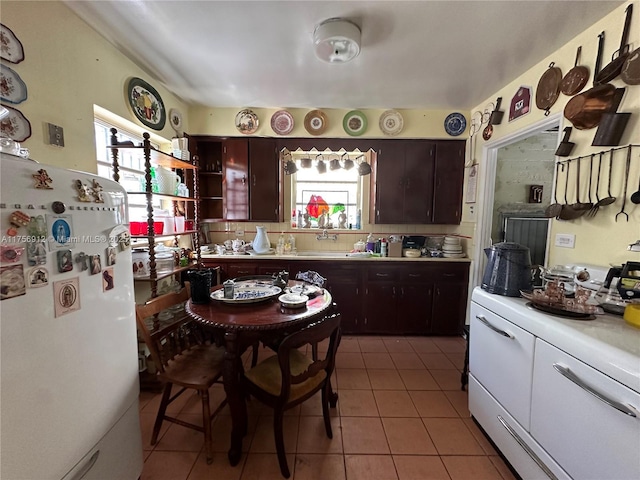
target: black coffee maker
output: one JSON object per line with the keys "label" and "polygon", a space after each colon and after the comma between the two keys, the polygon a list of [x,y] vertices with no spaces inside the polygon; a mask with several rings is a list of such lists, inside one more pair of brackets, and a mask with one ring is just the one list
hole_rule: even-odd
{"label": "black coffee maker", "polygon": [[532,291],[532,273],[530,253],[529,248],[513,242],[500,242],[484,250],[487,257],[487,263],[484,272],[481,288],[491,293],[507,296],[519,297],[521,290],[528,291]]}

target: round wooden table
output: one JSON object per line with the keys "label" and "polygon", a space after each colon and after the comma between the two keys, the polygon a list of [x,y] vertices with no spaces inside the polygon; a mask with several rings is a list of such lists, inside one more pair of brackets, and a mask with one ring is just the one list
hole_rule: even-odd
{"label": "round wooden table", "polygon": [[[262,302],[235,304],[214,300],[206,304],[193,304],[190,299],[185,306],[186,312],[199,323],[221,333],[224,340],[223,382],[230,410],[232,421],[231,444],[228,455],[231,466],[239,463],[242,451],[242,438],[247,434],[247,411],[245,397],[240,388],[240,378],[243,373],[241,354],[258,341],[268,342],[296,331],[325,316],[333,304],[331,294],[324,288],[319,295],[309,300],[305,308],[293,309],[283,309],[276,297]],[[301,282],[289,281],[289,286],[293,286]],[[335,395],[332,404],[338,399]],[[223,288],[219,286],[211,291]]]}

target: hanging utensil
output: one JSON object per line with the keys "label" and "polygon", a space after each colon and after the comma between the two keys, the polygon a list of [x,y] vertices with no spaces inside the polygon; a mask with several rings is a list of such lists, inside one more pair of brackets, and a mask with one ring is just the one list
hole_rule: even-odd
{"label": "hanging utensil", "polygon": [[[493,120],[496,119],[502,120],[502,115],[496,116],[494,114],[499,111],[500,105],[501,105],[502,97],[498,97],[496,101],[496,105],[489,118],[488,123],[483,132],[483,139],[486,141],[490,139],[492,135],[493,131]],[[498,112],[502,114],[504,112]]]}
{"label": "hanging utensil", "polygon": [[635,205],[640,204],[640,177],[639,175],[638,191],[637,191],[632,194],[630,198],[632,203],[637,204]]}
{"label": "hanging utensil", "polygon": [[581,214],[580,216],[590,209],[592,205],[586,203],[581,202],[580,190],[581,176],[581,168],[580,166],[581,162],[581,158],[585,158],[580,156],[577,160],[576,188],[576,202],[571,206],[576,212],[580,212]]}
{"label": "hanging utensil", "polygon": [[573,96],[582,90],[587,83],[589,78],[589,69],[584,66],[577,66],[580,59],[582,46],[579,46],[577,50],[574,67],[563,77],[560,83],[560,89],[562,93],[569,96]]}
{"label": "hanging utensil", "polygon": [[617,77],[621,72],[623,66],[629,54],[629,46],[627,43],[633,7],[631,2],[626,9],[625,21],[620,46],[618,50],[612,55],[612,61],[601,70],[596,77],[596,81],[601,84],[609,82]]}
{"label": "hanging utensil", "polygon": [[564,134],[563,138],[557,149],[555,153],[556,156],[564,157],[568,157],[571,153],[574,147],[575,147],[575,143],[569,142],[569,138],[571,134],[572,127],[565,127],[563,130]]}
{"label": "hanging utensil", "polygon": [[617,88],[614,94],[611,106],[609,111],[603,114],[592,143],[592,146],[616,146],[620,144],[620,140],[623,134],[631,114],[627,112],[616,113],[625,92],[626,88]]}
{"label": "hanging utensil", "polygon": [[581,216],[584,212],[574,210],[572,206],[568,202],[567,194],[568,190],[568,182],[570,174],[570,164],[572,160],[567,160],[567,168],[565,184],[565,190],[564,195],[565,203],[562,207],[561,211],[557,218],[564,220],[572,220]]}
{"label": "hanging utensil", "polygon": [[554,189],[553,194],[554,199],[554,203],[549,205],[545,210],[545,217],[550,218],[557,217],[560,213],[562,209],[562,205],[558,202],[557,198],[557,194],[559,171],[560,164],[559,161],[556,165],[556,172]]}
{"label": "hanging utensil", "polygon": [[596,86],[600,84],[597,80],[598,74],[601,68],[602,57],[604,44],[605,33],[603,30],[598,36],[598,47],[594,72],[593,82],[593,86]]}
{"label": "hanging utensil", "polygon": [[632,52],[628,55],[622,68],[620,75],[621,79],[628,85],[636,85],[640,84],[640,48],[637,48]]}
{"label": "hanging utensil", "polygon": [[555,66],[555,62],[551,62],[548,68],[540,78],[536,91],[536,105],[538,109],[545,110],[545,116],[549,115],[551,106],[555,103],[559,96],[560,90],[560,83],[562,79],[562,74],[561,69]]}
{"label": "hanging utensil", "polygon": [[600,123],[602,116],[610,110],[616,89],[616,87],[610,84],[606,84],[596,86],[582,93],[571,98],[564,107],[564,115],[572,124],[576,129],[583,130],[594,128]]}
{"label": "hanging utensil", "polygon": [[624,181],[623,200],[621,211],[615,216],[615,220],[617,223],[619,215],[624,215],[626,218],[627,223],[629,219],[629,215],[625,212],[627,189],[628,185],[630,165],[631,155],[631,147],[630,144],[627,148],[627,155],[625,173]]}
{"label": "hanging utensil", "polygon": [[597,174],[596,184],[596,188],[595,192],[596,202],[588,213],[587,215],[590,217],[594,217],[596,215],[601,203],[601,200],[599,196],[599,191],[601,171],[602,164],[603,152],[600,152],[599,157],[598,169]]}
{"label": "hanging utensil", "polygon": [[611,191],[612,175],[613,155],[615,149],[611,149],[610,154],[609,162],[608,179],[608,185],[607,190],[608,196],[603,199],[599,201],[599,206],[606,206],[612,204],[616,201],[616,197],[612,196]]}

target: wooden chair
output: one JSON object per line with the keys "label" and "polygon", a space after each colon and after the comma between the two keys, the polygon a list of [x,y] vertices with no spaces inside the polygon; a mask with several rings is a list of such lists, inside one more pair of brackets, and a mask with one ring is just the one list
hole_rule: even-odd
{"label": "wooden chair", "polygon": [[[208,339],[205,331],[182,311],[166,322],[158,322],[157,314],[189,299],[189,289],[188,285],[179,292],[163,295],[152,299],[142,305],[136,305],[136,317],[138,328],[150,352],[158,371],[157,375],[164,384],[162,398],[152,433],[151,444],[155,445],[164,420],[204,433],[207,464],[213,461],[213,449],[211,423],[213,419],[226,404],[226,399],[211,413],[209,402],[209,388],[221,379],[224,348],[218,347]],[[201,397],[203,420],[203,426],[192,424],[168,415],[166,411],[169,404],[188,389],[195,389]],[[175,395],[171,396],[173,384],[181,388]]]}
{"label": "wooden chair", "polygon": [[[290,474],[284,449],[283,428],[283,412],[301,403],[321,391],[324,422],[327,436],[332,439],[332,431],[329,410],[329,401],[332,394],[330,380],[335,364],[335,355],[339,342],[341,318],[339,314],[333,314],[286,337],[280,345],[277,354],[261,362],[246,372],[241,380],[245,391],[274,409],[274,431],[277,454],[282,475],[288,479]],[[318,342],[330,338],[328,350],[322,359],[313,359],[297,350],[302,346]]]}

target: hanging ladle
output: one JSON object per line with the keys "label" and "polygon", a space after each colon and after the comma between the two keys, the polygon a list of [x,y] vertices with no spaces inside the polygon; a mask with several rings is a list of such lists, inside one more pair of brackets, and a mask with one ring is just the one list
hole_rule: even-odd
{"label": "hanging ladle", "polygon": [[597,176],[596,183],[596,188],[595,192],[596,202],[586,216],[593,217],[597,214],[600,204],[601,200],[599,196],[599,192],[601,172],[603,153],[604,152],[600,152],[599,157]]}
{"label": "hanging ladle", "polygon": [[555,203],[549,205],[545,210],[545,217],[550,218],[557,217],[560,213],[562,209],[562,205],[558,202],[557,197],[559,171],[560,161],[556,165],[556,171],[555,186],[553,194]]}
{"label": "hanging ladle", "polygon": [[584,202],[581,202],[580,197],[581,170],[580,168],[581,158],[585,158],[580,156],[577,160],[577,168],[576,191],[576,203],[573,204],[572,207],[575,211],[579,213],[578,217],[584,214],[588,210],[592,207],[592,204]]}
{"label": "hanging ladle", "polygon": [[557,218],[563,220],[572,220],[577,218],[585,213],[581,211],[577,211],[569,204],[567,196],[568,188],[568,182],[570,174],[570,164],[571,160],[567,160],[567,168],[565,184],[565,190],[564,195],[565,203],[562,207],[561,211]]}
{"label": "hanging ladle", "polygon": [[608,179],[608,185],[607,190],[608,196],[602,199],[598,202],[598,206],[605,206],[613,204],[616,201],[616,197],[612,196],[611,191],[612,173],[612,169],[613,153],[615,149],[611,149],[610,154],[609,164]]}
{"label": "hanging ladle", "polygon": [[638,191],[634,192],[631,196],[631,202],[635,204],[640,204],[640,176],[639,179]]}

